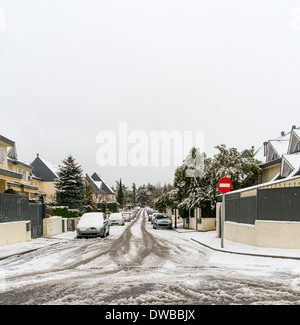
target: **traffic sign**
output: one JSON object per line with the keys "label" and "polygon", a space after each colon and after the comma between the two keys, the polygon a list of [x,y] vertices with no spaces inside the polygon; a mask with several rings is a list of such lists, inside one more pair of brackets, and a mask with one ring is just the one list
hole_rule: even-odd
{"label": "traffic sign", "polygon": [[225,214],[225,194],[229,192],[232,187],[232,184],[230,179],[226,177],[224,177],[220,179],[218,183],[218,190],[223,194],[222,197],[221,216],[221,247],[224,248],[224,232]]}
{"label": "traffic sign", "polygon": [[218,190],[222,193],[224,194],[230,191],[232,187],[232,184],[230,179],[226,177],[224,177],[220,179],[218,183]]}

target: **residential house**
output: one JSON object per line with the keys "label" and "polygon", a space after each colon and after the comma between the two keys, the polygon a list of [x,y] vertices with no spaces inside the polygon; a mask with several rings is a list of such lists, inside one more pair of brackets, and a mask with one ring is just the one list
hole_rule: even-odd
{"label": "residential house", "polygon": [[36,197],[39,189],[37,185],[33,182],[31,173],[32,171],[32,166],[29,164],[23,162],[18,159],[17,151],[15,142],[1,135],[0,136],[0,193],[2,193],[10,189],[11,189],[20,194],[26,195],[30,198]]}
{"label": "residential house", "polygon": [[56,193],[55,184],[55,180],[58,176],[58,166],[51,163],[42,158],[41,158],[38,153],[35,159],[31,164],[32,168],[32,179],[35,185],[38,186],[40,193],[44,195],[44,200],[49,202],[53,202],[55,198],[55,191]]}
{"label": "residential house", "polygon": [[260,183],[264,183],[300,175],[299,171],[300,163],[300,127],[293,126],[290,132],[286,133],[282,131],[280,136],[276,139],[265,141],[262,147],[257,150],[254,157],[263,162],[260,166],[262,169],[262,174],[261,178]]}
{"label": "residential house", "polygon": [[86,175],[93,189],[94,193],[94,202],[96,203],[100,203],[104,202],[109,203],[115,203],[116,201],[116,194],[111,188],[103,179],[100,175],[95,172],[94,173],[90,178],[88,175]]}
{"label": "residential house", "polygon": [[[281,136],[276,139],[265,141],[262,147],[257,150],[255,154],[255,158],[261,161],[262,175],[260,184],[239,190],[233,190],[226,194],[225,201],[225,211],[224,238],[244,244],[265,247],[289,248],[300,249],[300,239],[299,235],[300,227],[300,141],[300,127],[293,126],[289,133],[281,132]],[[217,235],[220,236],[221,214],[221,202],[217,202],[216,213],[217,231]]]}

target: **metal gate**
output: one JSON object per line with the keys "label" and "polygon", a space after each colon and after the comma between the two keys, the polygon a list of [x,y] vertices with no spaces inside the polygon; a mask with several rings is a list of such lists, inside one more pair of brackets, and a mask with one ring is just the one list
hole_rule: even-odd
{"label": "metal gate", "polygon": [[45,208],[43,204],[41,204],[29,203],[29,219],[31,222],[31,236],[32,238],[41,237],[43,234],[43,219],[45,214],[44,210]]}
{"label": "metal gate", "polygon": [[0,223],[6,222],[23,221],[30,221],[31,227],[31,234],[32,238],[39,237],[43,235],[43,219],[46,214],[46,208],[44,204],[38,203],[29,203],[27,196],[18,195],[14,194],[0,193]]}

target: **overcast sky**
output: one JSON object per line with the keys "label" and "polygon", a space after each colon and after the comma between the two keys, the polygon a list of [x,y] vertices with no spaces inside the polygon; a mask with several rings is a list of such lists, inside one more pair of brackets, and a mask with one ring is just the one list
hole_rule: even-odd
{"label": "overcast sky", "polygon": [[58,165],[70,152],[81,165],[85,173],[92,174],[95,170],[112,186],[120,177],[127,186],[133,184],[173,182],[174,166],[165,167],[99,166],[96,158],[100,145],[96,141],[98,133],[104,130],[112,131],[118,137],[119,123],[126,123],[129,133],[140,130],[150,137],[151,131],[204,131],[205,152],[210,156],[215,153],[214,146],[222,143],[240,150],[253,146],[257,148],[266,140],[278,137],[281,131],[289,131],[292,125],[300,126],[300,0],[86,0],[0,0],[0,97],[1,121],[0,134],[16,142],[20,161],[33,161],[37,153],[46,160]]}

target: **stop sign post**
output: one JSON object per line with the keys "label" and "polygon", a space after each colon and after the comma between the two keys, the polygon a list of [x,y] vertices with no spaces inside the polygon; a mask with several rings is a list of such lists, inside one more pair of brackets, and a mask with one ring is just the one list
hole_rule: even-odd
{"label": "stop sign post", "polygon": [[224,245],[224,230],[225,212],[225,194],[229,192],[231,190],[232,186],[231,180],[228,178],[224,177],[220,179],[218,183],[218,190],[222,193],[222,197],[221,216],[221,246],[223,249]]}

